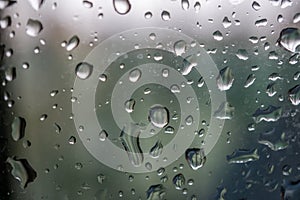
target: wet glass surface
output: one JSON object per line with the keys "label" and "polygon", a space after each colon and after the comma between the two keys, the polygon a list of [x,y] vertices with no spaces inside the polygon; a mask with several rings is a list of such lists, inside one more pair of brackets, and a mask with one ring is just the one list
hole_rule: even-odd
{"label": "wet glass surface", "polygon": [[145,199],[149,200],[180,199],[196,200],[207,199],[229,200],[234,199],[273,199],[300,200],[300,122],[299,114],[300,96],[300,3],[296,0],[273,0],[257,1],[235,0],[167,0],[163,1],[133,0],[81,1],[27,0],[22,1],[0,0],[0,56],[1,60],[0,73],[0,200],[13,199],[96,199]]}

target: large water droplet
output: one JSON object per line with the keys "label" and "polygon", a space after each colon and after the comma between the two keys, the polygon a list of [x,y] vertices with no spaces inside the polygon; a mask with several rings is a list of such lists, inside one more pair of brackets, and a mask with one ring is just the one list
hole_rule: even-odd
{"label": "large water droplet", "polygon": [[227,160],[229,164],[235,163],[236,164],[241,164],[250,162],[255,161],[259,159],[258,150],[256,149],[253,150],[237,149],[232,154],[227,156]]}
{"label": "large water droplet", "polygon": [[177,56],[180,56],[186,52],[186,47],[187,49],[186,44],[186,42],[184,40],[180,40],[174,43],[174,51]]}
{"label": "large water droplet", "polygon": [[173,184],[174,184],[176,189],[178,190],[182,190],[185,184],[185,178],[183,174],[178,174],[174,176],[173,180]]}
{"label": "large water droplet", "polygon": [[194,148],[189,148],[191,149],[187,149],[185,153],[185,157],[190,167],[194,170],[196,170],[200,168],[204,165],[206,161],[206,157],[204,151],[204,149]]}
{"label": "large water droplet", "polygon": [[78,64],[75,69],[75,74],[76,72],[77,77],[83,80],[87,79],[92,73],[93,69],[93,65],[90,64],[86,62],[82,62]]}
{"label": "large water droplet", "polygon": [[33,182],[37,175],[35,171],[30,165],[27,160],[23,159],[19,160],[17,160],[14,158],[9,157],[6,161],[8,163],[9,163],[12,168],[11,173],[14,178],[20,182],[21,189],[22,187],[24,190],[27,186],[29,182]]}
{"label": "large water droplet", "polygon": [[252,8],[256,11],[260,10],[261,7],[259,3],[255,1],[252,3]]}
{"label": "large water droplet", "polygon": [[300,52],[300,33],[299,29],[295,28],[286,28],[281,31],[278,41],[279,45],[286,49],[287,50],[291,52],[296,53]]}
{"label": "large water droplet", "polygon": [[259,143],[264,145],[268,146],[271,150],[276,151],[282,150],[287,148],[288,147],[288,143],[285,138],[285,134],[284,132],[282,133],[278,131],[274,128],[272,130],[261,133],[258,140]]}
{"label": "large water droplet", "polygon": [[161,200],[165,199],[164,197],[166,193],[166,189],[164,188],[162,184],[157,184],[159,185],[153,185],[149,187],[146,193],[147,193],[147,200]]}
{"label": "large water droplet", "polygon": [[161,13],[161,17],[163,21],[169,21],[171,17],[170,18],[170,13],[168,11],[164,11]]}
{"label": "large water droplet", "polygon": [[293,105],[299,105],[300,103],[300,85],[297,85],[295,86],[288,91],[289,99]]}
{"label": "large water droplet", "polygon": [[183,11],[184,10],[188,10],[189,8],[189,1],[187,0],[182,0],[181,3]]}
{"label": "large water droplet", "polygon": [[26,123],[25,119],[21,117],[15,117],[11,125],[12,132],[11,133],[12,137],[14,141],[17,141],[23,137],[24,137],[25,133],[25,129]]}
{"label": "large water droplet", "polygon": [[66,46],[66,50],[68,51],[72,51],[73,50],[78,46],[80,41],[78,37],[79,36],[74,35],[68,42]]}
{"label": "large water droplet", "polygon": [[44,1],[45,0],[28,0],[28,1],[34,10],[38,11],[42,5]]}
{"label": "large water droplet", "polygon": [[155,144],[150,150],[149,154],[154,158],[158,158],[161,154],[163,150],[163,146],[160,140],[155,143]]}
{"label": "large water droplet", "polygon": [[129,99],[131,100],[127,100],[124,105],[125,106],[125,110],[129,113],[132,113],[134,111],[135,101],[134,99]]}
{"label": "large water droplet", "polygon": [[40,21],[32,19],[30,19],[27,21],[26,30],[26,34],[32,37],[34,37],[38,36],[38,35],[43,29],[42,23]]}
{"label": "large water droplet", "polygon": [[234,79],[231,68],[230,67],[226,67],[221,70],[220,69],[220,73],[218,77],[217,78],[217,85],[219,89],[219,90],[223,91],[228,90],[230,89],[233,83]]}
{"label": "large water droplet", "polygon": [[122,15],[126,14],[130,11],[131,7],[131,5],[129,1],[130,0],[113,0],[113,2],[114,8],[117,13]]}
{"label": "large water droplet", "polygon": [[0,23],[0,27],[1,29],[5,29],[11,25],[11,17],[10,16],[6,16],[2,18],[1,17]]}
{"label": "large water droplet", "polygon": [[248,57],[248,52],[244,49],[238,49],[237,53],[236,54],[237,57],[241,60],[248,60],[249,56]]}
{"label": "large water droplet", "polygon": [[134,70],[130,71],[129,76],[129,80],[134,83],[138,81],[141,77],[142,73],[141,70],[140,70],[136,68],[137,69],[132,69]]}
{"label": "large water droplet", "polygon": [[218,41],[219,41],[223,40],[223,36],[221,32],[218,30],[213,33],[213,38]]}
{"label": "large water droplet", "polygon": [[141,132],[140,127],[136,124],[130,124],[126,126],[125,126],[121,132],[120,137],[120,139],[124,148],[127,153],[129,160],[132,164],[132,165],[137,167],[141,165],[143,162],[144,158],[143,153],[141,149],[139,141],[139,137]]}
{"label": "large water droplet", "polygon": [[154,127],[162,128],[166,126],[169,122],[169,113],[168,109],[160,105],[155,105],[150,108],[148,118],[152,125],[156,126]]}
{"label": "large water droplet", "polygon": [[282,108],[280,107],[276,107],[271,105],[264,109],[258,108],[253,115],[253,118],[256,123],[258,123],[262,121],[271,122],[277,121],[281,117],[282,113]]}

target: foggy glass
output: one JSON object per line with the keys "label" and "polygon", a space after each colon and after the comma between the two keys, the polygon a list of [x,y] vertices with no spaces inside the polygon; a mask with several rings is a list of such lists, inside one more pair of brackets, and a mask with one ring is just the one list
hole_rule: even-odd
{"label": "foggy glass", "polygon": [[262,1],[234,0],[168,0],[162,1],[140,0],[75,1],[25,0],[0,0],[0,77],[1,81],[0,92],[0,200],[13,199],[96,199],[146,199],[150,200],[171,199],[227,199],[273,199],[300,200],[300,141],[299,137],[300,73],[300,5],[298,0],[266,0]]}

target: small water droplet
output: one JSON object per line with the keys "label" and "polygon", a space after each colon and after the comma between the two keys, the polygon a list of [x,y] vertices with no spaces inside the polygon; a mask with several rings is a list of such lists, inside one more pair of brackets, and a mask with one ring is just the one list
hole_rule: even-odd
{"label": "small water droplet", "polygon": [[250,74],[247,78],[245,83],[244,86],[246,88],[250,87],[254,82],[256,79],[256,78],[255,74]]}
{"label": "small water droplet", "polygon": [[75,69],[75,73],[77,77],[83,80],[87,79],[92,73],[93,69],[93,65],[90,64],[86,62],[81,62],[78,64],[77,65]]}
{"label": "small water droplet", "polygon": [[42,5],[44,1],[45,0],[28,0],[28,1],[34,10],[38,11]]}
{"label": "small water droplet", "polygon": [[40,116],[40,121],[45,121],[46,120],[48,116],[45,114],[44,114]]}
{"label": "small water droplet", "polygon": [[252,8],[256,11],[260,10],[261,7],[259,3],[255,1],[252,3]]}
{"label": "small water droplet", "polygon": [[157,158],[161,155],[161,154],[163,150],[163,146],[160,140],[159,141],[158,140],[152,148],[151,147],[149,154],[152,156],[150,157]]}
{"label": "small water droplet", "polygon": [[232,23],[228,18],[229,17],[224,17],[223,21],[222,22],[223,27],[226,28],[230,27]]}
{"label": "small water droplet", "polygon": [[300,13],[296,13],[293,17],[293,23],[297,23],[300,22]]}
{"label": "small water droplet", "polygon": [[292,104],[296,106],[300,104],[300,85],[295,85],[295,86],[290,89],[289,89],[288,93],[289,99]]}
{"label": "small water droplet", "polygon": [[219,41],[223,40],[223,36],[221,32],[218,30],[213,33],[213,38],[218,41]]}
{"label": "small water droplet", "polygon": [[221,103],[218,109],[218,110],[215,111],[214,116],[215,117],[219,119],[224,119],[229,120],[233,118],[235,109],[229,102],[224,102],[222,103]]}
{"label": "small water droplet", "polygon": [[105,141],[108,136],[107,132],[104,130],[102,130],[99,134],[99,140],[101,141]]}
{"label": "small water droplet", "polygon": [[255,21],[255,26],[259,27],[263,27],[267,25],[268,22],[266,18],[265,18],[263,19],[262,19]]}
{"label": "small water droplet", "polygon": [[86,8],[92,8],[93,7],[93,3],[89,1],[85,0],[83,2],[83,6]]}
{"label": "small water droplet", "polygon": [[166,193],[166,189],[164,188],[162,184],[157,184],[159,185],[151,185],[148,189],[146,193],[147,195],[147,200],[161,200],[165,199],[164,197]]}
{"label": "small water droplet", "polygon": [[192,115],[188,115],[190,116],[187,116],[185,120],[185,124],[188,126],[192,125],[194,120],[193,119]]}
{"label": "small water droplet", "polygon": [[196,13],[198,13],[200,10],[201,6],[200,2],[196,1],[198,2],[195,2],[194,7]]}
{"label": "small water droplet", "polygon": [[131,100],[127,100],[124,105],[125,106],[125,110],[129,113],[132,113],[134,111],[135,101],[134,99],[129,99]]}
{"label": "small water droplet", "polygon": [[129,1],[130,0],[113,0],[113,5],[115,10],[118,14],[123,15],[127,14],[130,10],[131,9],[131,5]]}
{"label": "small water droplet", "polygon": [[249,56],[248,57],[248,52],[244,49],[238,49],[237,53],[236,54],[237,57],[241,60],[248,60]]}
{"label": "small water droplet", "polygon": [[182,0],[181,3],[182,9],[184,10],[188,10],[190,5],[189,6],[189,1],[187,0]]}
{"label": "small water droplet", "polygon": [[176,56],[180,56],[186,52],[186,47],[187,49],[186,44],[186,42],[184,40],[180,40],[174,43],[174,51],[176,55]]}
{"label": "small water droplet", "polygon": [[282,108],[280,107],[276,107],[271,105],[264,109],[258,108],[253,115],[253,118],[256,123],[258,123],[262,121],[271,122],[277,121],[281,117],[282,113]]}
{"label": "small water droplet", "polygon": [[71,145],[74,145],[76,142],[76,138],[73,136],[72,136],[68,139],[68,143]]}
{"label": "small water droplet", "polygon": [[146,20],[147,19],[151,19],[152,18],[152,14],[149,10],[148,12],[146,12],[144,16]]}
{"label": "small water droplet", "polygon": [[39,35],[39,34],[43,29],[42,23],[40,21],[36,20],[30,18],[27,22],[26,29],[26,34],[32,37],[35,37]]}

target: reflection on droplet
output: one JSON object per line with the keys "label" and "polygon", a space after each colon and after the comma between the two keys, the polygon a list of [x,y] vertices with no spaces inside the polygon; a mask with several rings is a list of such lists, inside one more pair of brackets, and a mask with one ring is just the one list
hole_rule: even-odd
{"label": "reflection on droplet", "polygon": [[26,123],[25,119],[21,117],[15,117],[11,125],[11,129],[12,129],[11,135],[14,141],[18,141],[19,140],[23,137],[24,137],[25,133],[25,129]]}
{"label": "reflection on droplet", "polygon": [[251,151],[252,150],[236,149],[232,154],[227,156],[227,160],[229,164],[241,164],[250,162],[258,160],[261,157],[258,155],[258,151],[259,150],[255,149]]}
{"label": "reflection on droplet", "polygon": [[93,69],[93,65],[90,64],[86,62],[81,62],[78,64],[77,65],[75,69],[75,73],[77,77],[83,80],[87,79],[92,73]]}
{"label": "reflection on droplet", "polygon": [[137,69],[133,69],[129,74],[129,81],[133,82],[133,83],[137,82],[140,78],[142,74],[141,70]]}
{"label": "reflection on droplet", "polygon": [[256,79],[256,78],[255,74],[250,74],[247,78],[245,83],[244,86],[246,88],[250,87],[254,82]]}
{"label": "reflection on droplet", "polygon": [[166,126],[169,122],[169,113],[168,109],[160,105],[155,105],[150,108],[148,118],[152,125],[153,125],[158,128],[162,128]]}
{"label": "reflection on droplet", "polygon": [[32,19],[28,19],[26,27],[26,34],[32,37],[35,37],[39,35],[39,34],[43,29],[42,23],[40,21]]}
{"label": "reflection on droplet", "polygon": [[228,90],[230,89],[233,83],[234,79],[231,68],[230,67],[226,67],[221,70],[220,69],[220,73],[218,77],[217,78],[217,85],[219,89],[219,90],[223,91]]}
{"label": "reflection on droplet", "polygon": [[194,170],[196,170],[200,168],[204,165],[206,161],[206,157],[204,151],[204,149],[194,148],[188,148],[185,153],[185,157],[190,167]]}
{"label": "reflection on droplet", "polygon": [[173,180],[173,184],[174,184],[176,189],[178,190],[182,190],[185,184],[185,178],[183,174],[178,174],[174,176]]}
{"label": "reflection on droplet", "polygon": [[131,9],[131,5],[129,1],[130,0],[113,0],[113,4],[115,11],[119,14],[123,15],[127,14],[130,10]]}

